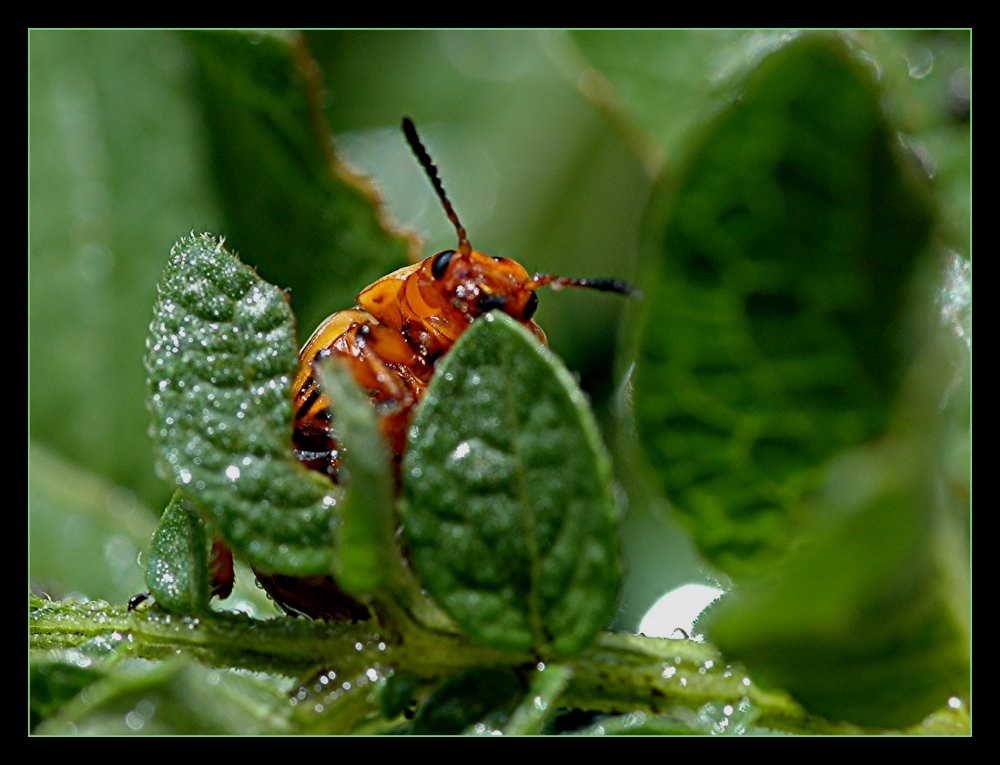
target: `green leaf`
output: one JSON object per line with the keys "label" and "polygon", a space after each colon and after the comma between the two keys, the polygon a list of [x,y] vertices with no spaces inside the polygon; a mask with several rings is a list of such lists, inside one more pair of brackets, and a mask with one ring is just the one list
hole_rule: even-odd
{"label": "green leaf", "polygon": [[413,421],[402,469],[404,533],[411,561],[428,592],[457,623],[477,640],[496,648],[568,655],[583,649],[614,613],[619,585],[619,552],[609,463],[585,398],[561,363],[522,327],[504,314],[488,314],[471,326],[440,363]]}
{"label": "green leaf", "polygon": [[765,58],[742,88],[739,99],[709,126],[686,168],[664,188],[646,217],[647,294],[634,379],[634,404],[639,436],[663,490],[687,520],[705,557],[734,576],[753,568],[785,549],[819,480],[823,463],[841,450],[861,444],[885,431],[907,355],[901,350],[902,310],[915,267],[927,244],[932,219],[927,199],[898,153],[896,136],[882,115],[879,90],[868,67],[834,35],[806,35]]}
{"label": "green leaf", "polygon": [[348,368],[332,358],[320,363],[319,371],[322,387],[331,399],[333,420],[342,448],[342,467],[340,482],[346,488],[340,507],[340,523],[334,537],[333,573],[339,587],[356,598],[368,597],[388,582],[399,555],[395,542],[395,484],[390,465],[389,451],[380,431],[374,409],[355,382]]}
{"label": "green leaf", "polygon": [[226,31],[186,32],[184,38],[196,57],[202,109],[219,198],[224,213],[227,238],[242,251],[254,253],[255,265],[272,280],[289,287],[302,327],[313,327],[332,311],[353,307],[357,293],[376,279],[406,264],[416,242],[390,229],[379,216],[378,195],[370,185],[355,178],[334,158],[330,133],[322,112],[321,75],[299,35]]}
{"label": "green leaf", "polygon": [[584,95],[606,114],[652,170],[659,170],[667,158],[675,155],[677,146],[698,118],[728,95],[730,79],[720,75],[727,70],[747,65],[766,46],[774,44],[782,32],[754,33],[738,30],[644,30],[577,30],[569,33],[580,57],[574,68],[574,81]]}
{"label": "green leaf", "polygon": [[138,502],[135,495],[125,487],[113,485],[36,443],[31,443],[28,455],[29,551],[29,568],[32,589],[58,599],[70,593],[83,593],[87,598],[123,603],[143,588],[143,575],[137,560],[156,527],[153,513]]}
{"label": "green leaf", "polygon": [[[219,230],[219,219],[202,159],[202,139],[183,78],[189,69],[187,53],[175,33],[153,30],[95,30],[29,29],[29,68],[28,387],[31,438],[91,474],[134,493],[142,506],[161,509],[171,494],[151,470],[143,369],[136,362],[142,351],[153,287],[163,267],[158,253],[183,230]],[[94,594],[86,587],[92,574],[72,588]]]}
{"label": "green leaf", "polygon": [[702,627],[727,655],[742,660],[760,678],[787,690],[812,712],[870,727],[897,728],[913,725],[946,703],[950,696],[967,696],[969,689],[970,647],[968,582],[961,577],[962,546],[940,506],[940,490],[935,488],[938,465],[903,443],[889,442],[844,457],[831,467],[829,494],[816,509],[817,522],[787,562],[769,576],[751,580],[709,610]]}
{"label": "green leaf", "polygon": [[943,322],[932,331],[907,377],[889,433],[875,443],[848,451],[831,461],[810,511],[806,531],[789,557],[766,576],[750,578],[708,613],[704,629],[727,655],[744,660],[753,673],[786,689],[813,712],[871,727],[894,728],[915,725],[936,710],[953,709],[954,699],[967,700],[970,692],[971,616],[968,486],[955,471],[956,431],[969,427],[969,360],[965,337]]}
{"label": "green leaf", "polygon": [[30,726],[33,730],[40,722],[52,716],[64,705],[90,684],[102,678],[106,674],[105,669],[91,666],[92,663],[76,651],[52,651],[40,656],[33,656],[29,662],[30,711]]}
{"label": "green leaf", "polygon": [[415,715],[409,732],[417,735],[438,734],[458,734],[471,728],[473,733],[482,724],[484,732],[494,729],[505,721],[524,689],[522,681],[515,671],[505,668],[475,668],[446,681],[425,700]]}
{"label": "green leaf", "polygon": [[338,498],[331,482],[301,466],[291,455],[292,404],[289,378],[298,365],[293,320],[283,292],[261,280],[209,234],[184,238],[175,245],[160,284],[147,346],[148,399],[159,467],[212,522],[214,529],[236,550],[245,554],[251,563],[268,571],[292,574],[326,574],[331,567],[333,509]]}
{"label": "green leaf", "polygon": [[226,734],[287,733],[288,708],[286,696],[273,680],[213,669],[177,660],[162,662],[151,668],[145,662],[125,662],[94,682],[37,728],[36,733],[54,735],[158,735],[181,734],[220,735]]}
{"label": "green leaf", "polygon": [[146,583],[150,593],[163,608],[177,613],[194,614],[202,612],[207,608],[210,596],[209,565],[210,541],[204,522],[193,505],[178,491],[164,510],[160,523],[152,538],[146,566]]}

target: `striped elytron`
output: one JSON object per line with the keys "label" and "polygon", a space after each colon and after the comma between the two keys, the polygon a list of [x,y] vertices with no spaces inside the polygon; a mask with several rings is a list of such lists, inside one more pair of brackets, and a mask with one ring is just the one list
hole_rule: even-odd
{"label": "striped elytron", "polygon": [[[340,445],[331,424],[330,401],[319,386],[313,363],[335,354],[347,360],[357,383],[367,391],[378,413],[381,430],[390,447],[397,471],[414,405],[419,402],[434,373],[435,365],[473,321],[491,310],[501,310],[526,326],[543,343],[546,335],[532,319],[539,302],[535,290],[546,285],[583,287],[625,294],[635,292],[629,283],[611,279],[583,279],[540,274],[531,275],[515,260],[487,255],[473,249],[440,181],[437,171],[408,117],[401,124],[411,148],[427,174],[458,236],[458,246],[388,274],[361,291],[354,308],[336,312],[321,323],[301,350],[299,370],[293,385],[294,407],[294,454],[303,464],[337,481],[340,464]],[[288,611],[326,619],[365,618],[367,608],[343,593],[330,576],[303,578],[257,572],[259,581],[278,603]]]}

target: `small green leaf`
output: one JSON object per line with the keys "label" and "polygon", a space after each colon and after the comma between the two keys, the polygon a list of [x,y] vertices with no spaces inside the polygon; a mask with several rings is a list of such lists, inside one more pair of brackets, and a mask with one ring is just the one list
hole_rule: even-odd
{"label": "small green leaf", "polygon": [[503,668],[475,668],[446,681],[425,700],[415,715],[409,732],[413,734],[459,734],[479,723],[491,730],[504,723],[524,689],[522,681],[514,670]]}
{"label": "small green leaf", "polygon": [[395,485],[387,446],[381,434],[374,409],[358,387],[346,366],[329,359],[320,364],[319,373],[323,388],[334,403],[332,407],[333,422],[342,446],[342,463],[341,482],[346,488],[340,507],[340,521],[334,535],[333,573],[339,587],[358,599],[371,595],[388,582],[395,560],[399,554],[395,544]]}
{"label": "small green leaf", "polygon": [[805,35],[765,58],[746,82],[737,101],[709,126],[690,160],[651,207],[646,220],[647,297],[634,380],[634,399],[639,435],[664,491],[688,522],[704,555],[735,576],[779,554],[791,540],[826,459],[884,433],[907,357],[901,341],[909,284],[927,244],[932,218],[927,197],[898,151],[898,138],[883,116],[880,92],[867,65],[835,35]]}
{"label": "small green leaf", "polygon": [[213,529],[254,565],[268,571],[292,574],[322,574],[330,572],[336,489],[330,482],[300,465],[291,454],[292,404],[289,379],[299,364],[293,321],[284,293],[262,280],[209,234],[185,237],[175,245],[161,281],[147,343],[148,405],[153,417],[151,429],[158,457],[158,466],[213,523]]}
{"label": "small green leaf", "polygon": [[177,613],[196,614],[206,610],[210,598],[209,565],[210,541],[203,521],[194,507],[177,491],[164,511],[158,527],[152,538],[146,566],[146,583],[150,593],[163,608]]}
{"label": "small green leaf", "polygon": [[569,655],[584,648],[613,615],[618,593],[620,570],[615,508],[609,463],[585,397],[560,362],[524,329],[505,314],[489,314],[471,326],[441,362],[413,421],[403,465],[403,525],[411,562],[429,593],[458,624],[477,640],[497,648]]}

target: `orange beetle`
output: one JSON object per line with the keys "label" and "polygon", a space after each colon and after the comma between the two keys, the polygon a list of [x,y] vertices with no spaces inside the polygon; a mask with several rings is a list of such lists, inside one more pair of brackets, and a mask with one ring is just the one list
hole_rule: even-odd
{"label": "orange beetle", "polygon": [[412,407],[419,401],[433,374],[436,362],[476,318],[491,310],[502,310],[529,328],[544,343],[545,333],[532,319],[539,302],[535,290],[546,285],[578,286],[633,295],[633,286],[621,281],[608,279],[581,279],[539,274],[531,275],[516,261],[474,251],[411,120],[404,118],[402,125],[408,141],[428,175],[458,235],[458,248],[438,253],[414,265],[406,266],[376,281],[359,293],[356,307],[333,314],[321,323],[300,352],[301,366],[293,385],[295,409],[294,445],[296,456],[306,465],[336,478],[339,465],[337,441],[330,427],[329,401],[319,388],[312,363],[336,353],[350,360],[355,380],[368,391],[380,415],[381,427],[398,462],[402,454]]}
{"label": "orange beetle", "polygon": [[[576,286],[627,294],[636,292],[630,284],[612,279],[580,279],[541,274],[531,275],[515,260],[490,256],[474,250],[447,196],[436,170],[410,119],[403,118],[403,132],[431,182],[459,236],[457,249],[443,251],[383,277],[359,293],[356,307],[335,313],[322,322],[300,351],[300,368],[293,384],[294,418],[293,452],[302,463],[337,480],[340,465],[338,440],[331,425],[330,402],[319,386],[313,363],[335,354],[348,359],[356,381],[370,396],[398,469],[413,407],[421,398],[433,374],[436,361],[446,353],[470,324],[489,310],[502,310],[529,328],[544,343],[545,332],[531,319],[539,303],[535,290],[546,285]],[[366,618],[368,610],[341,591],[331,576],[303,578],[257,572],[258,580],[285,610],[324,619]]]}

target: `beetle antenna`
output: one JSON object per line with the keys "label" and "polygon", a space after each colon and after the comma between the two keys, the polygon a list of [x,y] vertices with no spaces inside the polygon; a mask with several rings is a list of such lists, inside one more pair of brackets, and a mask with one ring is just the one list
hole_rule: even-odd
{"label": "beetle antenna", "polygon": [[530,289],[536,289],[551,284],[557,290],[566,286],[588,288],[596,290],[621,294],[634,299],[641,299],[644,295],[638,288],[626,281],[609,278],[578,278],[558,276],[547,274],[536,274],[531,278]]}
{"label": "beetle antenna", "polygon": [[471,253],[472,249],[465,230],[461,224],[455,211],[447,196],[437,170],[427,151],[420,140],[413,122],[409,117],[403,117],[402,122],[402,129],[411,148],[430,179],[435,190],[444,207],[447,216],[454,226],[458,235],[459,242],[458,249],[463,257],[468,257]]}

